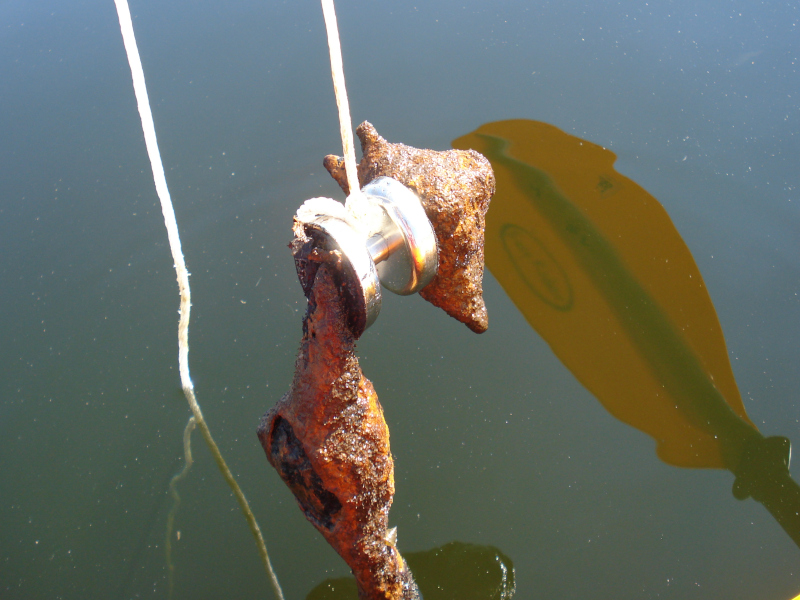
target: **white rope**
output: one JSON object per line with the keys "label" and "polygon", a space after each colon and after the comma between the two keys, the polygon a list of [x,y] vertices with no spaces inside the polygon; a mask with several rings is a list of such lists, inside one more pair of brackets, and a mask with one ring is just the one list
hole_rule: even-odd
{"label": "white rope", "polygon": [[134,89],[148,153],[154,177],[156,190],[161,204],[180,292],[180,316],[178,332],[179,350],[179,369],[182,388],[198,426],[221,472],[234,493],[258,546],[259,552],[277,598],[283,600],[283,594],[271,565],[260,529],[245,497],[232,475],[211,435],[196,398],[189,370],[188,355],[189,350],[188,331],[191,304],[190,297],[189,274],[186,268],[174,211],[167,185],[159,150],[141,62],[134,34],[130,12],[127,0],[115,0],[123,39],[132,75]]}
{"label": "white rope", "polygon": [[135,38],[127,0],[115,0],[124,43],[132,74],[133,84],[148,154],[151,164],[157,193],[160,200],[177,277],[181,297],[179,331],[179,363],[181,383],[193,412],[197,414],[200,410],[194,397],[193,388],[188,365],[188,327],[191,303],[189,282],[174,211],[166,181],[163,166],[158,147],[152,114],[148,98],[143,70]]}
{"label": "white rope", "polygon": [[353,141],[351,117],[345,83],[340,41],[337,22],[333,0],[321,0],[322,8],[326,26],[334,90],[339,114],[340,128],[347,180],[350,191],[349,204],[351,196],[357,198],[361,196],[357,173]]}

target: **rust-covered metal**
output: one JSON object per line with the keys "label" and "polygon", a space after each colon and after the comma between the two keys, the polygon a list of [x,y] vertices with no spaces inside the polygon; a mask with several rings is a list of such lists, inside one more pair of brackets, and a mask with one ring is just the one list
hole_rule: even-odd
{"label": "rust-covered metal", "polygon": [[362,373],[355,352],[355,339],[348,313],[351,301],[346,293],[347,275],[335,253],[320,251],[297,222],[292,247],[301,284],[308,299],[308,309],[303,322],[303,335],[290,390],[262,419],[257,433],[269,461],[294,494],[303,513],[350,566],[358,582],[360,600],[418,600],[419,594],[411,574],[395,544],[395,532],[388,530],[388,516],[394,493],[393,462],[390,452],[389,433],[377,395],[371,383]]}
{"label": "rust-covered metal", "polygon": [[[358,176],[361,187],[380,175],[392,177],[416,192],[420,196],[427,215],[434,227],[439,248],[439,270],[432,282],[419,292],[422,297],[442,309],[477,333],[483,333],[488,327],[488,318],[482,292],[482,282],[484,267],[484,243],[485,215],[495,188],[495,179],[489,160],[473,150],[459,150],[437,151],[414,148],[406,145],[390,143],[380,136],[372,125],[366,121],[358,127],[356,132],[361,142],[363,157],[358,167]],[[323,163],[347,195],[349,191],[342,158],[330,155],[325,157]]]}

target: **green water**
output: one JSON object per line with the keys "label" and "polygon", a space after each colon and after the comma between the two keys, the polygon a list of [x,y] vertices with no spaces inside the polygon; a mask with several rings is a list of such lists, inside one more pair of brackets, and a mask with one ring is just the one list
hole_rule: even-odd
{"label": "green water", "polygon": [[[0,497],[0,599],[168,597],[163,543],[170,477],[182,467],[182,432],[189,414],[177,377],[177,288],[112,0],[28,3],[10,0],[0,6]],[[798,6],[787,2],[624,2],[387,3],[337,6],[353,120],[369,119],[386,139],[439,150],[486,122],[517,117],[540,120],[615,151],[620,170],[662,202],[695,257],[717,309],[746,409],[761,432],[800,442],[800,258]],[[362,367],[377,389],[391,430],[397,492],[390,519],[402,552],[422,552],[456,541],[497,548],[513,562],[518,598],[706,598],[787,600],[800,592],[800,551],[761,505],[732,498],[730,472],[677,469],[657,460],[652,439],[614,419],[563,367],[488,273],[484,282],[491,329],[479,337],[418,298],[386,297],[380,318],[359,343]],[[303,599],[319,582],[348,574],[346,567],[300,514],[291,495],[267,463],[254,432],[260,416],[289,388],[305,302],[288,251],[291,215],[307,197],[342,194],[321,166],[321,157],[340,148],[322,15],[316,2],[130,2],[156,126],[192,282],[191,367],[201,405],[214,435],[255,510],[287,599]],[[176,598],[267,597],[270,591],[249,532],[211,457],[196,437],[194,467],[180,489],[183,501],[175,523],[182,536],[173,543]]]}

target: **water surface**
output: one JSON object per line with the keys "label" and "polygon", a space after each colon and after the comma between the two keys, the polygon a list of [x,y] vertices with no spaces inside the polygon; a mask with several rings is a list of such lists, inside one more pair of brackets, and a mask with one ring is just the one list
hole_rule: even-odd
{"label": "water surface", "polygon": [[[177,375],[177,288],[113,2],[12,2],[0,6],[0,126],[0,332],[0,595],[4,598],[167,598],[163,543],[169,478],[181,467],[181,434],[189,414]],[[375,3],[337,6],[353,121],[369,119],[388,140],[440,150],[487,122],[515,118],[540,120],[616,153],[618,170],[662,203],[695,259],[718,315],[746,412],[762,433],[800,440],[800,259],[798,5],[787,2],[484,2]],[[391,429],[397,492],[391,516],[402,552],[422,552],[454,541],[497,547],[514,562],[518,598],[558,597],[787,599],[800,592],[800,552],[761,504],[733,499],[729,471],[671,467],[657,458],[652,438],[614,418],[577,380],[527,322],[491,274],[484,281],[491,329],[479,337],[418,298],[386,297],[380,318],[359,343],[363,369],[379,393]],[[342,194],[321,166],[322,156],[340,149],[322,15],[315,2],[132,2],[131,8],[165,167],[193,285],[191,369],[207,421],[257,514],[287,598],[303,598],[322,580],[347,575],[347,568],[299,513],[290,494],[267,463],[254,433],[259,418],[289,387],[305,304],[287,248],[292,213],[309,196]],[[196,464],[183,484],[175,547],[176,597],[255,597],[269,593],[248,529],[206,449],[195,443]]]}

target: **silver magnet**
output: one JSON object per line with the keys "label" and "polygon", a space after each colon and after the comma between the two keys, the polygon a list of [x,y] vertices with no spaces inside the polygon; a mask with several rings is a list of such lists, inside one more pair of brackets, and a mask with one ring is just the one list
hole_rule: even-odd
{"label": "silver magnet", "polygon": [[385,216],[380,230],[370,236],[367,247],[377,267],[379,278],[384,287],[399,295],[410,295],[424,288],[435,277],[438,266],[438,250],[434,231],[417,194],[391,177],[379,177],[362,188],[363,195],[382,209]]}
{"label": "silver magnet", "polygon": [[363,314],[355,320],[359,325],[354,333],[358,336],[376,320],[381,308],[381,284],[389,290],[400,295],[408,295],[418,292],[435,277],[438,266],[438,250],[434,231],[417,194],[390,177],[379,177],[362,188],[362,195],[352,195],[345,206],[329,198],[315,198],[307,201],[298,209],[296,217],[304,226],[323,238],[325,249],[341,251],[344,266],[355,289],[349,290],[351,297],[359,303]]}

